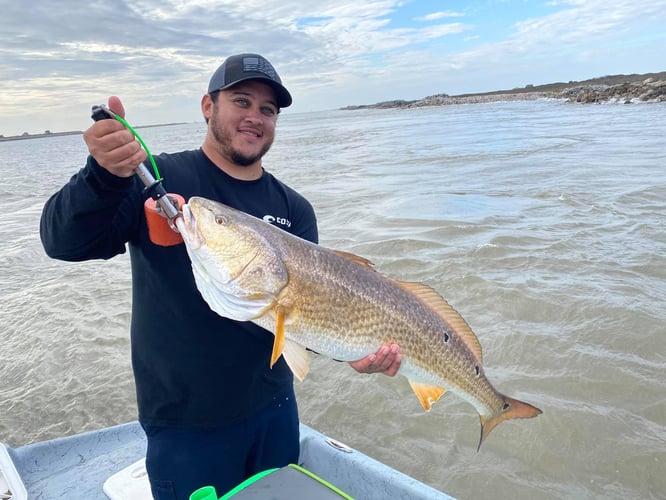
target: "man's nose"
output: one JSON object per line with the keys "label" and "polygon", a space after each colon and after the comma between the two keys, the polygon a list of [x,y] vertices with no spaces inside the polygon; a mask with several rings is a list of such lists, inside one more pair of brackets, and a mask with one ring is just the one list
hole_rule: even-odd
{"label": "man's nose", "polygon": [[246,118],[254,122],[257,122],[262,120],[263,118],[263,114],[262,114],[260,106],[256,105],[252,105],[247,108],[246,109]]}

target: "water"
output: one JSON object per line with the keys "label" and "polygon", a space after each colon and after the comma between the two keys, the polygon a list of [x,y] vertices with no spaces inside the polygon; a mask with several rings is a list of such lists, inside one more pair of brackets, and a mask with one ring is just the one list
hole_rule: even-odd
{"label": "water", "polygon": [[[277,141],[264,164],[308,197],[317,210],[322,245],[354,252],[372,260],[380,271],[400,279],[425,282],[440,291],[466,318],[483,343],[486,373],[499,390],[544,409],[537,419],[503,423],[476,453],[480,425],[473,407],[448,394],[425,414],[403,377],[360,376],[347,366],[318,357],[305,381],[297,384],[302,421],[455,497],[507,499],[666,498],[666,165],[664,105],[568,105],[557,101],[465,105],[407,110],[334,111],[281,116]],[[128,257],[74,264],[52,261],[43,254],[37,231],[42,203],[84,163],[86,153],[80,135],[0,143],[0,250],[1,286],[0,440],[14,446],[134,420],[136,410],[129,355],[130,278]],[[199,147],[205,129],[202,123],[139,130],[154,152]]]}

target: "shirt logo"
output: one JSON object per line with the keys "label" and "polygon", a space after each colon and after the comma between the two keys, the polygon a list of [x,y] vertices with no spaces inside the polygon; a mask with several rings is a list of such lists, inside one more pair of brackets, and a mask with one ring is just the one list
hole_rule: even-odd
{"label": "shirt logo", "polygon": [[279,217],[275,217],[271,215],[264,215],[263,220],[269,223],[274,225],[283,226],[289,228],[291,227],[291,221],[285,218]]}

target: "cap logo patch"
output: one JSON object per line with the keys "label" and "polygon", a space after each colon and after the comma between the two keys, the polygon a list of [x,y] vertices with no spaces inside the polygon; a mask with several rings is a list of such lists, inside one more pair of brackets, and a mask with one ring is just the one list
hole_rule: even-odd
{"label": "cap logo patch", "polygon": [[243,72],[259,72],[264,74],[273,80],[277,80],[277,75],[274,69],[270,63],[262,58],[252,57],[243,57]]}

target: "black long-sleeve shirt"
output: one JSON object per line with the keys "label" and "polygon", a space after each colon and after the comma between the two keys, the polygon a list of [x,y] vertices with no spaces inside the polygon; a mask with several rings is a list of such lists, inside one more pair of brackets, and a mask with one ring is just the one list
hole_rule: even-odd
{"label": "black long-sleeve shirt", "polygon": [[[271,369],[269,365],[273,334],[251,323],[236,322],[219,316],[210,309],[197,290],[184,244],[168,247],[157,246],[149,240],[143,206],[145,198],[143,186],[136,177],[120,178],[111,174],[89,158],[86,166],[45,203],[39,232],[47,254],[54,258],[72,261],[107,259],[124,252],[129,245],[133,283],[131,334],[132,360],[136,385],[140,421],[145,424],[187,428],[203,428],[223,425],[252,414],[293,383],[292,374],[282,358]],[[215,166],[201,150],[159,155],[155,158],[166,190],[183,196],[186,200],[195,195],[216,200],[255,216],[272,221],[287,231],[316,243],[318,238],[315,214],[307,200],[267,172],[257,181],[243,181],[232,178]]]}

